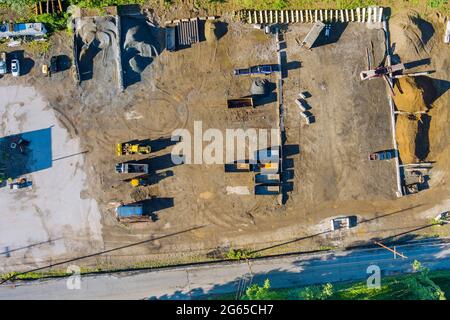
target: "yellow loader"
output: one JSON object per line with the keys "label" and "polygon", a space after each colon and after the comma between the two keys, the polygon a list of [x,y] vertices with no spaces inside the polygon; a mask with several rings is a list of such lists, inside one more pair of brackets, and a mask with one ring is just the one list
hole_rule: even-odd
{"label": "yellow loader", "polygon": [[136,154],[148,154],[152,151],[151,150],[150,146],[147,146],[138,144],[122,143],[118,143],[116,146],[116,152],[117,156],[127,155]]}

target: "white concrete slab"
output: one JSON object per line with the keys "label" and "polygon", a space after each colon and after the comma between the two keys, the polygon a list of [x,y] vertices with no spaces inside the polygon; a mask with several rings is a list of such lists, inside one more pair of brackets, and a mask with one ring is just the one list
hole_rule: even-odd
{"label": "white concrete slab", "polygon": [[[33,185],[31,189],[13,190],[6,186],[0,188],[0,206],[2,210],[0,217],[0,272],[26,270],[33,266],[45,264],[48,262],[89,253],[103,246],[101,227],[101,216],[96,201],[92,199],[82,199],[80,194],[84,188],[86,176],[82,169],[84,160],[79,140],[70,138],[68,131],[59,124],[54,113],[38,93],[32,87],[9,86],[11,87],[0,87],[0,138],[25,132],[50,128],[51,136],[51,163],[50,167],[25,174],[26,178],[32,181]],[[33,149],[33,154],[40,151]]]}

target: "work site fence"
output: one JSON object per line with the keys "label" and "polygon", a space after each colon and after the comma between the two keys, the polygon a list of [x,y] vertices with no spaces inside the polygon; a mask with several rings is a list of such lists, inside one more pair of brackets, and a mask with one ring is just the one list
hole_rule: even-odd
{"label": "work site fence", "polygon": [[328,22],[340,22],[344,23],[348,22],[371,23],[378,23],[383,21],[383,8],[375,6],[374,7],[350,9],[329,9],[307,10],[242,10],[237,13],[241,21],[246,23],[255,24],[292,23],[312,23],[317,21]]}

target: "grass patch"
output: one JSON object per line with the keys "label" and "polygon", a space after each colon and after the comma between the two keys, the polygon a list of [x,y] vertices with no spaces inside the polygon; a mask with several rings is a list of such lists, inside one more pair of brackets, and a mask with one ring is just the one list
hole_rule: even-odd
{"label": "grass patch", "polygon": [[226,255],[226,258],[230,260],[237,260],[253,258],[257,257],[257,254],[254,253],[249,250],[243,249],[235,249],[231,248]]}
{"label": "grass patch", "polygon": [[70,4],[78,6],[84,8],[99,8],[109,6],[119,5],[138,4],[143,4],[147,1],[145,0],[69,0]]}
{"label": "grass patch", "polygon": [[51,42],[47,40],[43,41],[33,41],[25,43],[25,50],[30,53],[34,55],[42,55],[49,52],[52,46]]}
{"label": "grass patch", "polygon": [[[416,288],[411,286],[411,279],[417,279],[419,275],[417,273],[406,275],[383,277],[380,288],[368,288],[365,281],[353,282],[345,282],[330,284],[291,288],[271,289],[265,288],[263,294],[263,298],[277,300],[313,300],[318,299],[325,300],[404,300],[417,299],[416,292]],[[450,296],[450,270],[429,272],[428,277],[444,292],[447,297]],[[236,293],[229,293],[229,294],[205,296],[210,300],[232,300],[236,299]],[[254,284],[253,292],[258,286]],[[264,289],[263,285],[260,290]]]}

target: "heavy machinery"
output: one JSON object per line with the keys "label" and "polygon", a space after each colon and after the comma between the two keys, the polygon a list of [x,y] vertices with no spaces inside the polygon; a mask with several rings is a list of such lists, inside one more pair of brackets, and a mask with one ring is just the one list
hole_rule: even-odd
{"label": "heavy machinery", "polygon": [[118,143],[116,146],[116,150],[117,156],[127,155],[136,154],[148,154],[151,152],[151,148],[152,147],[139,144],[123,143]]}
{"label": "heavy machinery", "polygon": [[117,163],[115,169],[117,174],[118,173],[149,173],[149,166],[148,164],[130,163]]}
{"label": "heavy machinery", "polygon": [[[366,80],[370,80],[378,78],[383,78],[387,84],[393,97],[395,95],[394,90],[394,83],[395,79],[407,76],[412,77],[427,75],[434,71],[427,71],[411,73],[401,73],[412,66],[406,67],[412,63],[400,63],[392,65],[382,66],[384,65],[379,66],[372,70],[372,62],[373,58],[368,49],[366,49],[367,57],[367,70],[365,70],[360,73],[360,77],[362,81]],[[390,61],[390,56],[388,55],[386,60]]]}
{"label": "heavy machinery", "polygon": [[390,74],[398,71],[402,71],[406,69],[405,68],[404,64],[400,63],[395,65],[389,66],[381,66],[371,70],[362,71],[360,74],[360,77],[363,81],[368,79],[370,80],[376,78],[382,77],[386,77]]}
{"label": "heavy machinery", "polygon": [[136,204],[127,204],[118,206],[115,210],[116,214],[116,219],[119,221],[126,221],[133,222],[144,221],[148,221],[149,217],[145,215],[144,214],[144,208],[142,204],[138,203]]}
{"label": "heavy machinery", "polygon": [[253,66],[249,68],[243,69],[235,69],[234,71],[234,75],[269,75],[274,72],[275,72],[274,68],[270,65],[263,65],[259,66]]}
{"label": "heavy machinery", "polygon": [[145,186],[149,185],[149,179],[147,178],[134,178],[130,180],[130,185],[133,187]]}

